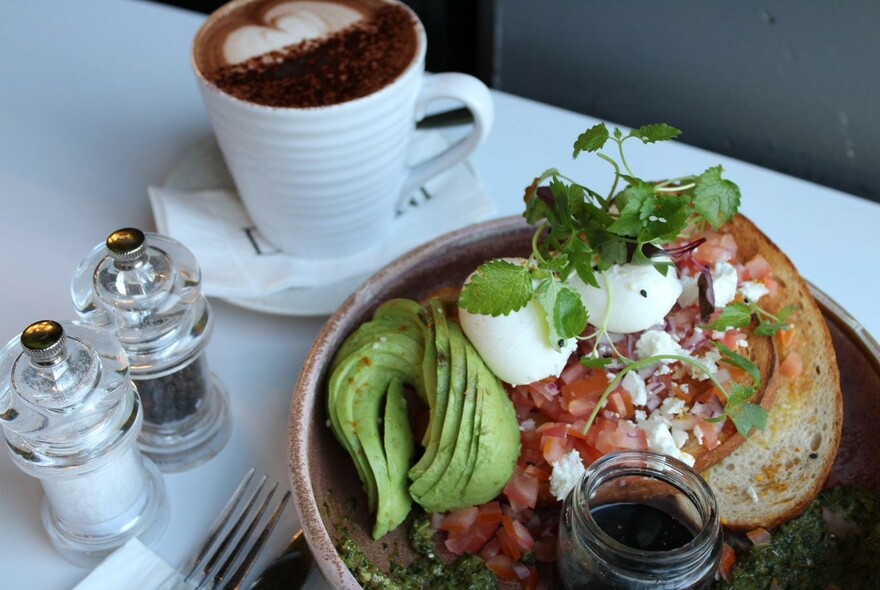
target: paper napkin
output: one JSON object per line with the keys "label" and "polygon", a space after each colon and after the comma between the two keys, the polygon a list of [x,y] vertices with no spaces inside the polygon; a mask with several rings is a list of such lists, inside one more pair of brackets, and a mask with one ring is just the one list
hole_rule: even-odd
{"label": "paper napkin", "polygon": [[[317,260],[292,256],[279,251],[266,241],[253,226],[235,190],[223,187],[230,181],[219,151],[213,142],[191,159],[194,169],[189,172],[197,178],[176,171],[165,187],[149,187],[149,195],[158,231],[179,240],[191,250],[201,266],[203,292],[210,296],[241,299],[262,297],[288,289],[316,287],[336,283],[348,277],[363,276],[365,272],[377,270],[400,255],[447,232],[486,219],[496,211],[495,205],[483,192],[477,175],[466,161],[429,181],[409,198],[409,204],[400,212],[387,238],[378,245],[349,257]],[[446,147],[447,141],[438,132],[417,132],[412,147],[414,161],[424,159]]]}
{"label": "paper napkin", "polygon": [[172,567],[136,538],[132,539],[111,554],[103,561],[83,580],[72,590],[114,590],[127,589],[150,590],[183,590],[187,588],[180,574]]}

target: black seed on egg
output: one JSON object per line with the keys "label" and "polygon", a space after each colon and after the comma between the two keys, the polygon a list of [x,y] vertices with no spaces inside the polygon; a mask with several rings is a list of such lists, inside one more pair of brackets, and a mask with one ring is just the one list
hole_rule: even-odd
{"label": "black seed on egg", "polygon": [[647,294],[646,290],[642,289],[641,291],[640,289],[640,294],[643,298],[647,298]]}
{"label": "black seed on egg", "polygon": [[560,348],[564,346],[564,341],[565,340],[561,339],[558,341],[558,345]]}

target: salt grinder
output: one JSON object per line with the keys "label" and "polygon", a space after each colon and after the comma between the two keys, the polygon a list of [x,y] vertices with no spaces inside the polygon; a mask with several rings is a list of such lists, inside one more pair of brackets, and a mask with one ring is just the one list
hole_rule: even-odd
{"label": "salt grinder", "polygon": [[32,324],[0,351],[0,422],[13,462],[27,474],[39,479],[45,493],[42,508],[42,522],[57,550],[68,560],[81,566],[93,566],[135,535],[147,545],[159,540],[169,521],[170,511],[160,471],[138,450],[137,439],[143,420],[137,392],[130,379],[125,352],[111,334],[83,326],[44,321]]}
{"label": "salt grinder", "polygon": [[210,305],[200,289],[200,269],[192,253],[181,243],[168,237],[127,228],[113,232],[104,243],[95,247],[79,266],[72,282],[72,295],[77,312],[85,323],[108,330],[116,336],[128,355],[132,378],[140,394],[144,410],[144,425],[139,441],[143,452],[165,472],[186,470],[206,461],[223,449],[230,435],[231,421],[226,390],[218,378],[210,371],[204,354],[213,330],[213,317]]}

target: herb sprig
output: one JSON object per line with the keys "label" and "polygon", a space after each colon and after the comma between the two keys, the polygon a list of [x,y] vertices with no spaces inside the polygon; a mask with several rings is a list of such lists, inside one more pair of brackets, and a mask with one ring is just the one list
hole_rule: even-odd
{"label": "herb sprig", "polygon": [[[481,265],[461,295],[459,305],[470,312],[494,316],[505,315],[523,308],[535,297],[547,322],[550,343],[558,349],[567,339],[581,335],[589,318],[577,294],[565,281],[575,272],[586,284],[598,287],[597,275],[616,264],[635,263],[653,264],[663,275],[668,269],[669,262],[654,257],[665,252],[663,246],[677,240],[686,229],[720,228],[735,215],[740,203],[740,190],[734,183],[723,178],[720,165],[695,176],[687,176],[655,183],[637,178],[626,159],[624,144],[634,138],[647,145],[679,137],[681,131],[666,124],[644,125],[625,134],[617,127],[611,133],[603,122],[581,134],[574,143],[573,158],[591,152],[612,166],[614,175],[610,191],[604,195],[565,176],[556,169],[548,169],[526,189],[524,218],[536,228],[532,254],[525,266],[494,261]],[[610,145],[617,156],[602,151]]]}

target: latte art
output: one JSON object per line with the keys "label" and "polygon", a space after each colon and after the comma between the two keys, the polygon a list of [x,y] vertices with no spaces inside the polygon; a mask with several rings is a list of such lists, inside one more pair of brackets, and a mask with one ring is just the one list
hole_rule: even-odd
{"label": "latte art", "polygon": [[266,11],[263,24],[244,25],[230,32],[227,37],[223,46],[223,59],[227,65],[237,64],[257,56],[310,40],[320,39],[344,29],[364,18],[364,14],[350,6],[310,0],[282,2]]}
{"label": "latte art", "polygon": [[227,5],[212,16],[196,37],[194,55],[196,67],[210,81],[223,91],[243,100],[269,106],[296,107],[315,107],[344,102],[375,92],[395,79],[413,62],[418,45],[415,20],[405,7],[380,0],[255,0]]}

